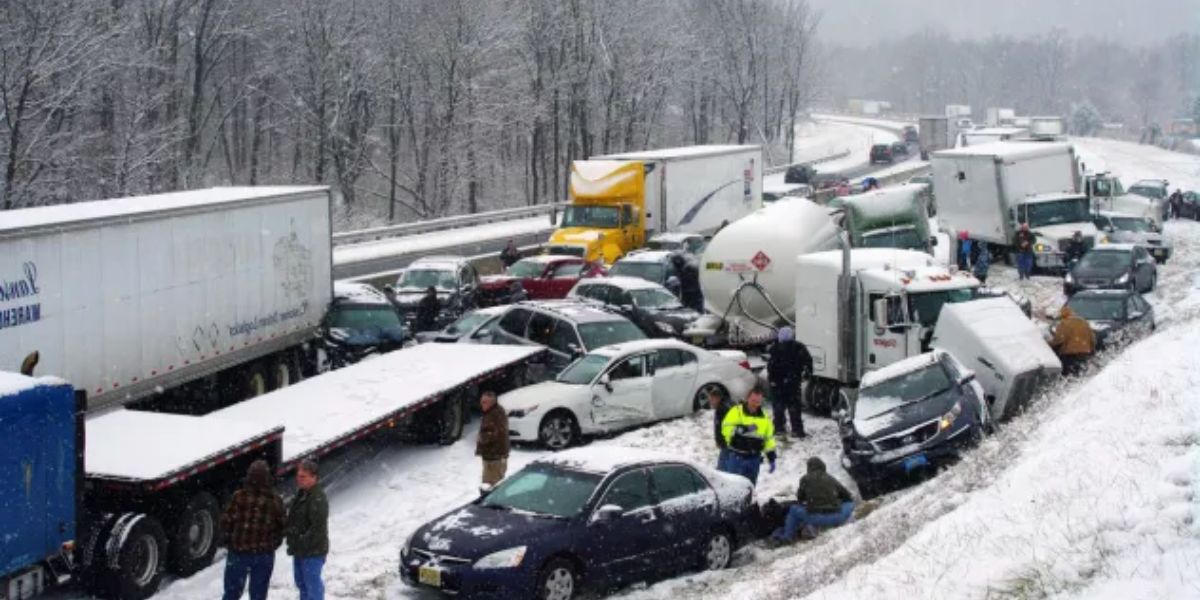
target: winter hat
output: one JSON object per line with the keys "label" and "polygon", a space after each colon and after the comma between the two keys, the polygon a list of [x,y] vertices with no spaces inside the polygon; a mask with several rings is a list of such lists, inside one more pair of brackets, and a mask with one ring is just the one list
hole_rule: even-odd
{"label": "winter hat", "polygon": [[958,237],[959,240],[968,240],[969,238],[969,232],[965,230],[959,232]]}
{"label": "winter hat", "polygon": [[786,326],[779,329],[777,333],[777,341],[782,342],[789,342],[794,340],[794,331],[789,327]]}
{"label": "winter hat", "polygon": [[826,472],[826,465],[819,457],[814,456],[807,459],[807,471],[811,473],[820,472]]}

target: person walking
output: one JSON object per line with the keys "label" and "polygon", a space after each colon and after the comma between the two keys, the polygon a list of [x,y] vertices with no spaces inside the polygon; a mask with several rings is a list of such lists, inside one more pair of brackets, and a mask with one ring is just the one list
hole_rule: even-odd
{"label": "person walking", "polygon": [[985,285],[987,280],[990,263],[990,253],[985,243],[975,240],[974,244],[978,250],[977,254],[973,263],[972,274],[979,280],[981,285]]}
{"label": "person walking", "polygon": [[771,420],[762,408],[763,390],[756,385],[747,395],[745,402],[731,408],[722,421],[722,433],[730,453],[724,472],[741,475],[756,484],[762,462],[765,456],[769,463],[769,472],[773,473],[776,467],[776,460],[774,428]]}
{"label": "person walking", "polygon": [[281,545],[284,535],[286,513],[282,499],[274,490],[269,464],[262,459],[253,461],[248,469],[243,485],[233,496],[221,517],[221,529],[224,533],[228,552],[225,561],[223,600],[238,600],[242,596],[249,578],[249,600],[266,600],[275,559],[275,551]]}
{"label": "person walking", "polygon": [[1059,357],[1063,367],[1062,372],[1064,376],[1073,376],[1081,373],[1087,361],[1094,354],[1096,342],[1095,334],[1086,320],[1074,314],[1070,307],[1064,306],[1060,312],[1060,321],[1055,329],[1050,345]]}
{"label": "person walking", "polygon": [[426,291],[425,295],[418,304],[415,322],[415,328],[417,332],[432,331],[437,330],[437,318],[440,311],[440,303],[437,294],[437,289],[433,286],[429,286]]}
{"label": "person walking", "polygon": [[796,496],[798,502],[789,508],[783,527],[772,532],[772,539],[781,542],[790,542],[806,527],[837,527],[847,522],[853,513],[855,504],[850,493],[844,485],[827,473],[825,463],[819,457],[810,457],[807,462],[807,473],[800,478]]}
{"label": "person walking", "polygon": [[1027,280],[1031,278],[1034,266],[1034,255],[1033,251],[1035,240],[1034,234],[1030,231],[1027,223],[1021,223],[1020,227],[1016,235],[1017,264],[1019,280]]}
{"label": "person walking", "polygon": [[731,407],[730,403],[725,399],[719,391],[711,390],[708,395],[709,406],[713,411],[713,430],[715,442],[719,450],[717,465],[718,471],[726,471],[731,453],[722,431],[723,422]]}
{"label": "person walking", "polygon": [[487,389],[481,394],[480,405],[482,412],[481,425],[477,440],[476,455],[481,457],[483,465],[482,484],[493,486],[505,477],[507,469],[507,460],[510,450],[508,419],[504,410],[498,403],[496,393]]}
{"label": "person walking", "polygon": [[672,264],[679,279],[680,293],[680,301],[687,307],[702,313],[704,312],[703,301],[703,296],[700,288],[698,270],[694,263],[681,254],[674,254],[671,259]]}
{"label": "person walking", "polygon": [[812,371],[812,359],[804,345],[795,340],[792,328],[784,326],[777,331],[777,341],[769,348],[768,375],[772,405],[773,426],[777,435],[783,436],[787,434],[790,419],[792,437],[801,438],[806,437],[799,399],[800,384],[804,376]]}
{"label": "person walking", "polygon": [[505,270],[520,259],[520,254],[515,245],[512,239],[509,239],[505,247],[500,254],[500,259]]}
{"label": "person walking", "polygon": [[319,472],[317,464],[310,460],[303,460],[296,473],[296,483],[299,489],[288,513],[286,529],[287,553],[293,557],[293,573],[300,600],[324,600],[324,589],[322,571],[329,549],[328,526],[328,502],[324,491],[319,482]]}

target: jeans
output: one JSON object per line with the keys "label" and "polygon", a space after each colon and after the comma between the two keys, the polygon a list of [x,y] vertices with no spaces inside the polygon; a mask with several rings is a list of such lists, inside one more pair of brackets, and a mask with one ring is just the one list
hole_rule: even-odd
{"label": "jeans", "polygon": [[1019,275],[1019,279],[1029,279],[1032,274],[1034,266],[1034,254],[1027,252],[1017,253],[1017,266]]}
{"label": "jeans", "polygon": [[730,457],[734,454],[726,448],[720,448],[716,467],[718,471],[725,472],[733,472],[729,470],[729,463]]}
{"label": "jeans", "polygon": [[848,521],[853,512],[854,506],[853,500],[842,503],[838,512],[834,513],[809,513],[803,505],[798,504],[791,506],[786,517],[784,528],[775,530],[772,536],[777,539],[788,541],[793,540],[804,526],[829,527],[837,527]]}
{"label": "jeans", "polygon": [[787,434],[787,421],[790,420],[792,433],[799,435],[804,434],[804,427],[798,395],[799,382],[788,382],[780,385],[771,385],[772,417],[776,435]]}
{"label": "jeans", "polygon": [[249,579],[249,600],[266,600],[275,559],[275,552],[263,553],[244,553],[229,551],[226,558],[224,577],[224,589],[223,600],[237,600],[241,597],[246,586],[247,576]]}
{"label": "jeans", "polygon": [[762,455],[748,455],[726,450],[728,457],[726,461],[725,468],[718,467],[719,470],[727,473],[744,476],[754,484],[756,484],[761,464],[763,460]]}
{"label": "jeans", "polygon": [[299,592],[299,600],[324,600],[324,586],[321,573],[325,562],[325,555],[316,557],[297,557],[293,559],[294,573],[294,580]]}

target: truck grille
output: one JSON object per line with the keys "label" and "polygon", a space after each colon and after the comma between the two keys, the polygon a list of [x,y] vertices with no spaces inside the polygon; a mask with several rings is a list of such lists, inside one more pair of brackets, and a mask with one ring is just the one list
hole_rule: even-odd
{"label": "truck grille", "polygon": [[874,443],[882,452],[893,450],[906,446],[914,444],[921,444],[930,439],[938,433],[938,420],[933,420],[915,429],[876,440]]}

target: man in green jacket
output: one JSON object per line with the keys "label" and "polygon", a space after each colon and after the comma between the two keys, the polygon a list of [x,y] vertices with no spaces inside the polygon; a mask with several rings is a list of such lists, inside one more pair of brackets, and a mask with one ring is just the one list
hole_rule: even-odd
{"label": "man in green jacket", "polygon": [[803,527],[809,526],[820,527],[836,527],[848,521],[854,510],[853,498],[848,490],[838,481],[826,472],[826,465],[819,457],[810,457],[807,463],[807,473],[801,477],[797,491],[797,504],[789,508],[784,527],[775,531],[772,536],[775,540],[784,542],[793,540]]}
{"label": "man in green jacket", "polygon": [[299,591],[300,600],[324,600],[324,586],[321,574],[329,548],[328,531],[328,504],[325,493],[319,483],[319,471],[315,462],[305,459],[297,470],[296,480],[299,491],[289,510],[286,529],[287,553],[293,557],[294,579]]}
{"label": "man in green jacket", "polygon": [[774,473],[776,464],[776,455],[773,423],[771,417],[762,409],[763,391],[760,387],[756,386],[747,394],[745,402],[730,409],[723,419],[721,431],[729,452],[725,466],[718,468],[725,472],[741,475],[756,484],[762,462],[765,456],[769,463],[769,471]]}

